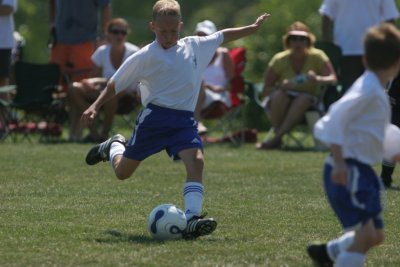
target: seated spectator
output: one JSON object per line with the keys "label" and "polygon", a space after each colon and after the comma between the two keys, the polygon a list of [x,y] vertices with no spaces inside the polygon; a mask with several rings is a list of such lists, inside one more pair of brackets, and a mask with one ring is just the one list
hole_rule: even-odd
{"label": "seated spectator", "polygon": [[267,98],[266,105],[266,112],[270,119],[274,132],[274,137],[256,145],[258,149],[275,149],[280,148],[282,137],[292,129],[296,125],[302,121],[307,110],[313,106],[317,101],[320,94],[321,85],[334,84],[337,82],[336,76],[333,67],[328,58],[323,51],[312,47],[315,41],[315,37],[304,23],[300,22],[295,22],[288,28],[287,32],[283,37],[283,43],[285,50],[276,54],[269,63],[264,80],[264,93]]}
{"label": "seated spectator", "polygon": [[[212,108],[214,102],[222,102],[225,106],[230,107],[231,105],[231,101],[229,92],[230,88],[230,81],[234,74],[234,65],[227,48],[219,47],[213,57],[203,75],[202,89],[200,91],[198,102],[195,113],[196,118],[199,122],[198,128],[200,133],[204,133],[206,130],[205,126],[201,122],[201,113],[207,113],[207,110]],[[199,36],[206,36],[215,33],[217,30],[215,24],[208,20],[206,20],[198,23],[194,33]]]}
{"label": "seated spectator", "polygon": [[75,142],[81,141],[94,142],[101,142],[107,139],[112,126],[114,117],[118,108],[118,100],[124,97],[131,97],[133,101],[137,100],[137,91],[135,85],[119,94],[118,97],[107,103],[103,108],[104,116],[102,124],[98,130],[95,124],[91,125],[89,135],[82,140],[82,135],[83,129],[80,122],[81,115],[99,95],[104,88],[108,80],[116,71],[120,67],[124,60],[140,49],[136,46],[126,41],[129,30],[129,25],[123,18],[117,18],[110,21],[107,34],[108,43],[99,47],[91,57],[94,65],[91,75],[92,78],[84,79],[78,82],[74,82],[69,92],[70,104],[69,110],[70,120],[70,129],[69,140]]}

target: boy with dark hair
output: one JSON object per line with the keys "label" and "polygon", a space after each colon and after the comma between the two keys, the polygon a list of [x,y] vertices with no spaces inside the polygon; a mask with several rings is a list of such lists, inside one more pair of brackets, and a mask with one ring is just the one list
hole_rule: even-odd
{"label": "boy with dark hair", "polygon": [[212,233],[218,224],[213,218],[204,218],[201,214],[204,188],[202,181],[204,160],[202,143],[197,131],[197,123],[194,118],[194,111],[197,101],[203,73],[219,45],[247,36],[256,32],[269,15],[264,14],[257,18],[253,24],[247,26],[222,30],[205,37],[194,36],[178,39],[182,27],[181,14],[179,3],[174,0],[161,0],[156,2],[153,8],[153,20],[150,24],[150,28],[155,34],[156,40],[143,48],[127,59],[110,80],[106,88],[97,99],[82,115],[82,120],[88,124],[92,123],[102,105],[132,83],[140,83],[141,97],[142,103],[145,107],[138,116],[134,132],[127,144],[123,136],[117,135],[91,149],[86,158],[86,162],[90,165],[103,161],[110,160],[113,168],[118,179],[124,180],[131,176],[144,159],[160,151],[165,149],[170,157],[175,160],[181,159],[185,166],[187,174],[183,190],[185,213],[188,220],[188,226],[183,234],[184,238],[189,239]]}
{"label": "boy with dark hair", "polygon": [[364,266],[366,254],[371,248],[383,242],[384,237],[382,207],[380,197],[383,185],[371,166],[381,161],[383,157],[383,142],[386,128],[389,124],[390,112],[389,100],[385,91],[385,86],[396,76],[400,69],[400,31],[390,24],[385,23],[369,29],[364,40],[365,54],[364,59],[367,69],[343,97],[330,107],[328,113],[317,122],[314,129],[314,133],[317,138],[330,146],[331,153],[326,159],[324,169],[324,184],[326,193],[331,206],[342,225],[345,234],[339,238],[322,245],[312,245],[308,247],[308,252],[311,258],[320,266],[332,266],[334,261],[337,267],[347,266],[356,267]]}

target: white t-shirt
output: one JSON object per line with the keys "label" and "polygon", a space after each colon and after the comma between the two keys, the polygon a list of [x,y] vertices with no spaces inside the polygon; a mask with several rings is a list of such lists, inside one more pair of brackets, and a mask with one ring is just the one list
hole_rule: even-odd
{"label": "white t-shirt", "polygon": [[17,0],[2,0],[0,3],[2,5],[6,5],[11,6],[13,10],[12,14],[3,16],[0,16],[0,48],[3,49],[10,49],[14,48],[15,45],[15,41],[13,33],[15,28],[13,15],[16,12],[17,8]]}
{"label": "white t-shirt", "polygon": [[394,0],[325,0],[319,9],[319,13],[327,16],[334,21],[334,25],[333,34],[335,43],[339,45],[342,49],[343,55],[363,55],[363,39],[367,29],[384,21],[392,20],[399,17],[399,13]]}
{"label": "white t-shirt", "polygon": [[[222,50],[223,48],[217,50],[217,55],[213,62],[208,65],[203,75],[203,83],[211,85],[221,87],[225,87],[229,81],[227,78],[224,67],[224,55]],[[205,89],[205,99],[203,104],[203,108],[207,107],[217,100],[223,103],[228,107],[232,106],[231,102],[230,95],[229,91],[222,91],[216,92]]]}
{"label": "white t-shirt", "polygon": [[164,49],[156,40],[128,58],[117,71],[111,79],[115,84],[115,88],[117,93],[127,87],[127,85],[140,82],[141,99],[144,106],[150,103],[160,106],[180,110],[194,111],[197,101],[203,73],[213,56],[216,50],[223,41],[223,35],[220,31],[204,37],[194,36],[186,37],[179,40],[176,45],[168,49]]}
{"label": "white t-shirt", "polygon": [[377,76],[373,72],[367,71],[359,77],[346,94],[330,107],[327,114],[320,119],[314,126],[314,134],[316,138],[327,144],[334,144],[341,145],[344,158],[352,158],[369,165],[375,164],[381,162],[383,158],[383,142],[385,133],[385,129],[389,123],[391,112],[388,96],[379,81]]}
{"label": "white t-shirt", "polygon": [[[96,49],[91,58],[94,64],[99,67],[102,68],[102,77],[104,77],[108,79],[112,77],[117,70],[113,65],[111,61],[111,44],[105,44]],[[123,57],[123,61],[124,61],[130,56],[139,50],[139,49],[140,48],[133,44],[126,42],[125,43],[125,52]]]}

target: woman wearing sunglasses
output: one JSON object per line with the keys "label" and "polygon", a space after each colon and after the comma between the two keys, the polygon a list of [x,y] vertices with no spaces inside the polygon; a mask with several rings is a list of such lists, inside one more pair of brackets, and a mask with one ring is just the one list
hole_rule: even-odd
{"label": "woman wearing sunglasses", "polygon": [[332,64],[324,52],[313,47],[315,41],[315,37],[310,31],[307,25],[301,22],[294,22],[288,29],[286,33],[283,37],[283,43],[285,50],[276,54],[269,63],[264,80],[264,95],[267,97],[265,109],[274,130],[274,137],[256,145],[260,149],[277,149],[281,147],[282,143],[282,137],[292,129],[296,125],[304,119],[306,111],[315,105],[320,94],[320,89],[322,85],[335,84],[337,80]]}
{"label": "woman wearing sunglasses", "polygon": [[122,93],[112,101],[108,102],[103,108],[104,114],[103,119],[103,123],[100,125],[93,124],[89,130],[89,135],[82,139],[82,135],[83,129],[80,123],[80,117],[82,113],[98,96],[105,87],[108,79],[113,75],[123,62],[127,58],[140,49],[137,46],[127,42],[127,36],[129,32],[129,26],[126,20],[119,18],[115,18],[108,23],[107,32],[107,43],[97,48],[91,58],[93,62],[94,66],[91,73],[91,78],[82,80],[78,82],[74,82],[69,94],[71,100],[70,116],[71,120],[69,140],[75,142],[79,141],[94,142],[100,142],[108,139],[110,130],[112,126],[113,120],[118,108],[118,103],[123,98],[131,98],[133,103],[138,97],[138,90],[136,90],[137,85],[133,85]]}

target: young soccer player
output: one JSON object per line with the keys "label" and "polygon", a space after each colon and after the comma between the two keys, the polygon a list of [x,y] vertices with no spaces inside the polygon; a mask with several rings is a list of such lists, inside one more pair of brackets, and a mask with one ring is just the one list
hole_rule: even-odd
{"label": "young soccer player", "polygon": [[155,41],[144,47],[126,60],[109,81],[106,88],[97,99],[82,115],[82,120],[87,124],[92,123],[102,105],[131,84],[140,82],[141,98],[144,108],[138,116],[135,129],[130,139],[127,143],[124,137],[118,134],[104,142],[93,147],[88,153],[86,159],[87,164],[92,165],[102,161],[110,160],[113,168],[118,179],[124,180],[131,176],[143,160],[153,154],[165,149],[169,156],[175,160],[181,159],[185,166],[187,175],[183,190],[185,210],[188,221],[188,225],[183,235],[186,240],[209,234],[215,230],[217,223],[213,218],[204,218],[201,214],[203,199],[203,167],[204,163],[202,142],[197,132],[197,123],[193,118],[201,83],[202,75],[208,65],[216,50],[220,45],[255,33],[270,14],[264,14],[257,18],[253,24],[243,27],[226,29],[204,37],[195,36],[178,39],[182,26],[180,6],[176,0],[158,0],[153,7],[153,18],[149,28],[155,33]]}
{"label": "young soccer player", "polygon": [[400,69],[400,31],[390,24],[382,24],[369,29],[364,40],[365,55],[364,59],[367,70],[352,86],[347,93],[330,108],[327,114],[316,123],[314,133],[318,139],[330,145],[331,153],[326,159],[324,169],[324,184],[326,193],[331,206],[342,225],[345,234],[337,239],[321,245],[312,245],[308,247],[308,253],[315,263],[321,266],[332,266],[334,262],[339,267],[347,266],[356,267],[364,266],[366,255],[369,249],[380,244],[384,240],[382,208],[380,196],[383,185],[371,166],[381,161],[383,157],[383,143],[385,128],[389,124],[390,112],[389,99],[383,88],[396,76]]}

